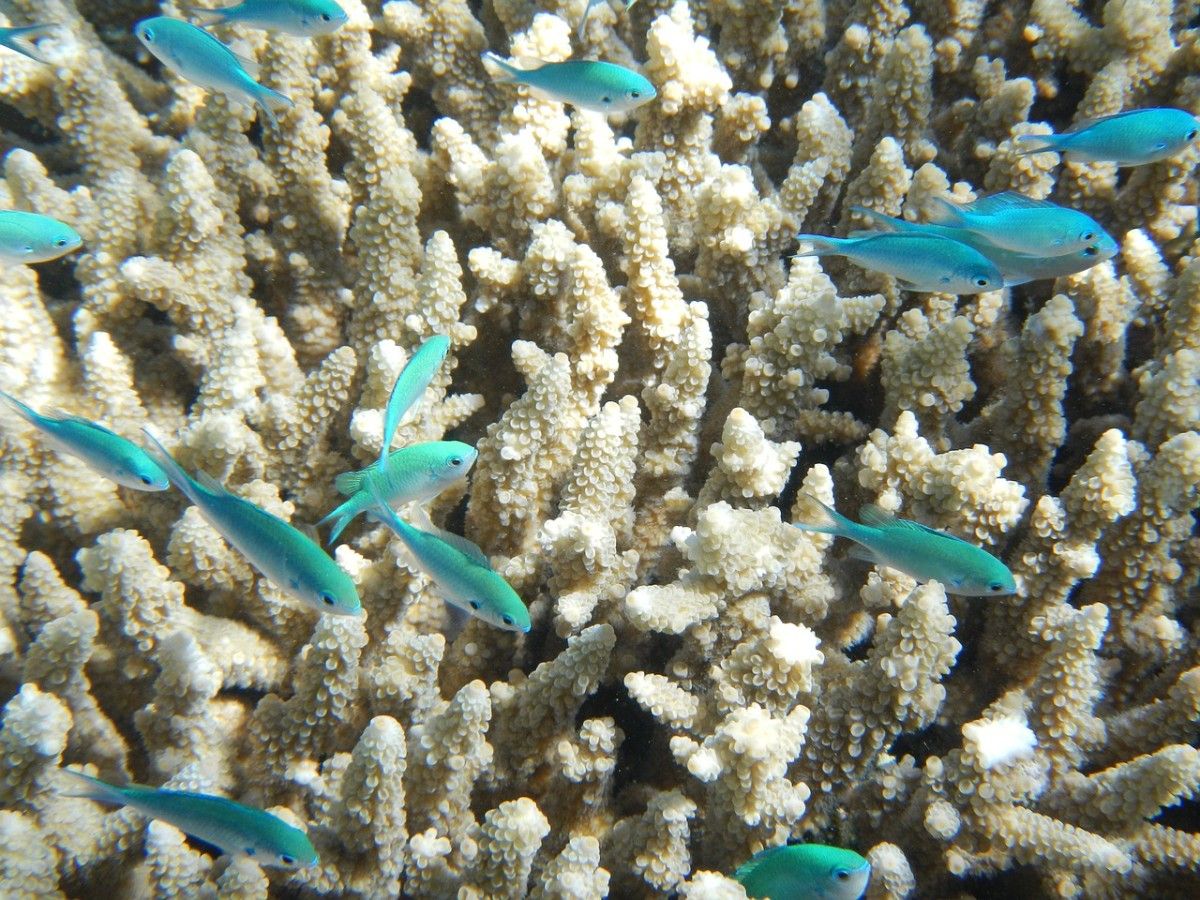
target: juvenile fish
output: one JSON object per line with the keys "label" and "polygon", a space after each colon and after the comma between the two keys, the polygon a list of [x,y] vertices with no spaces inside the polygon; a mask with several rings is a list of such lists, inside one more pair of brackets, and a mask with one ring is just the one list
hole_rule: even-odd
{"label": "juvenile fish", "polygon": [[137,784],[119,787],[70,769],[60,769],[71,781],[71,787],[62,791],[64,796],[82,797],[95,801],[131,807],[146,816],[164,821],[184,832],[216,847],[226,854],[253,858],[258,864],[291,868],[306,867],[317,863],[317,853],[305,832],[264,811],[223,797],[201,793],[160,789]]}
{"label": "juvenile fish", "polygon": [[0,392],[0,403],[7,406],[40,431],[48,442],[57,449],[80,459],[101,475],[123,486],[144,491],[165,491],[169,485],[166,475],[142,448],[99,424],[83,418],[66,414],[42,415],[4,392]]}
{"label": "juvenile fish", "polygon": [[1105,252],[1090,246],[1075,252],[1058,256],[1033,256],[1017,253],[995,246],[972,232],[943,225],[911,222],[855,205],[854,211],[872,220],[873,224],[881,230],[894,232],[930,234],[954,239],[971,246],[992,261],[1001,272],[1006,287],[1016,286],[1033,280],[1050,279],[1074,274],[1092,267],[1112,257],[1118,251],[1115,242]]}
{"label": "juvenile fish", "polygon": [[178,75],[204,88],[228,94],[244,102],[258,107],[273,127],[279,127],[273,111],[277,108],[287,108],[293,105],[289,98],[257,82],[258,68],[254,61],[239,56],[203,29],[182,20],[166,17],[155,17],[139,21],[134,28],[134,33],[148,51]]}
{"label": "juvenile fish", "polygon": [[829,534],[853,540],[864,548],[863,558],[899,570],[922,582],[935,580],[941,583],[947,593],[965,596],[994,596],[1012,594],[1017,589],[1012,574],[1004,563],[984,550],[945,532],[935,530],[915,522],[896,518],[873,504],[861,509],[862,524],[856,523],[810,496],[810,500],[819,505],[828,518],[822,523],[792,523],[801,530]]}
{"label": "juvenile fish", "polygon": [[497,83],[515,83],[527,86],[533,95],[540,98],[571,104],[579,108],[604,113],[629,112],[655,98],[657,90],[644,76],[630,69],[611,63],[593,60],[568,60],[560,62],[523,61],[537,68],[517,68],[489,51],[482,56],[485,66]]}
{"label": "juvenile fish", "polygon": [[328,541],[332,544],[356,516],[371,509],[375,505],[374,490],[391,506],[428,502],[453,485],[464,480],[477,457],[475,447],[456,441],[437,441],[417,444],[391,452],[384,464],[377,462],[357,471],[344,473],[335,479],[335,487],[349,498],[317,523],[318,527],[334,522]]}
{"label": "juvenile fish", "polygon": [[1066,255],[1094,246],[1102,254],[1116,248],[1116,242],[1089,215],[1042,200],[1036,200],[1014,192],[1003,192],[960,206],[941,198],[933,198],[935,213],[934,224],[947,225],[973,232],[994,245],[1014,252],[1037,256]]}
{"label": "juvenile fish", "polygon": [[35,25],[12,27],[0,27],[0,45],[23,55],[35,61],[48,64],[52,64],[50,60],[44,56],[37,47],[36,42],[40,38],[51,35],[60,27],[56,24],[35,24]]}
{"label": "juvenile fish", "polygon": [[235,23],[265,30],[281,32],[303,37],[311,37],[334,32],[347,21],[347,13],[333,0],[244,0],[235,6],[213,9],[207,9],[184,5],[180,7],[184,13],[200,21],[200,25],[209,26],[214,24]]}
{"label": "juvenile fish", "polygon": [[424,342],[411,356],[395,382],[386,407],[379,464],[384,465],[395,431],[402,417],[422,395],[445,358],[450,345],[449,337],[441,335],[435,335]]}
{"label": "juvenile fish", "polygon": [[[592,8],[607,2],[607,0],[586,0],[585,9],[577,30],[577,36],[582,38]],[[627,12],[638,0],[623,0],[624,6]]]}
{"label": "juvenile fish", "polygon": [[1070,161],[1111,161],[1122,167],[1142,165],[1171,157],[1185,149],[1200,134],[1200,123],[1189,111],[1173,108],[1151,108],[1132,110],[1081,122],[1061,134],[1044,135],[1024,134],[1014,140],[1023,146],[1022,153],[1057,152]]}
{"label": "juvenile fish", "polygon": [[431,579],[448,602],[503,630],[529,632],[531,625],[528,610],[520,597],[504,579],[492,569],[488,559],[479,547],[464,537],[443,532],[438,535],[417,529],[397,517],[376,488],[373,492],[374,505],[372,512],[401,539],[415,565]]}
{"label": "juvenile fish", "polygon": [[861,267],[894,276],[902,288],[910,291],[970,294],[1001,289],[1003,285],[1002,275],[995,265],[981,253],[964,243],[936,235],[909,233],[883,233],[844,238],[799,234],[797,240],[811,244],[813,248],[794,254],[799,257],[834,255],[843,256]]}
{"label": "juvenile fish", "polygon": [[872,867],[867,859],[852,851],[832,846],[816,844],[796,844],[776,847],[761,851],[735,871],[733,878],[744,887],[747,897],[769,900],[857,900],[865,893]]}
{"label": "juvenile fish", "polygon": [[142,429],[153,455],[172,483],[197,507],[204,518],[261,573],[285,592],[320,612],[342,615],[362,615],[361,603],[353,581],[322,548],[300,530],[256,505],[231,493],[206,473],[200,472],[195,479],[188,475],[159,442],[148,429]]}
{"label": "juvenile fish", "polygon": [[0,264],[6,265],[39,263],[56,259],[78,249],[82,244],[82,237],[68,225],[54,218],[34,213],[16,210],[2,210],[0,214]]}

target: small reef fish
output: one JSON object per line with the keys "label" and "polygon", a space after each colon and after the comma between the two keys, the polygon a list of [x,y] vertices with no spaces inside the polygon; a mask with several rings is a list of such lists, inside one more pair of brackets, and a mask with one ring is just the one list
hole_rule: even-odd
{"label": "small reef fish", "polygon": [[40,63],[53,64],[39,50],[35,44],[38,39],[51,35],[60,27],[56,24],[36,24],[27,26],[11,27],[0,27],[0,45],[12,50]]}
{"label": "small reef fish", "polygon": [[510,631],[529,632],[531,625],[528,610],[520,597],[504,578],[494,571],[482,550],[468,539],[442,531],[436,534],[417,529],[399,518],[385,502],[377,486],[373,486],[373,514],[398,536],[405,546],[413,563],[435,583],[445,599],[453,605],[499,628]]}
{"label": "small reef fish", "polygon": [[[592,8],[607,2],[607,0],[586,0],[585,9],[579,25],[577,29],[577,36],[582,38]],[[638,0],[623,0],[625,10],[628,11]]]}
{"label": "small reef fish", "polygon": [[1015,580],[1006,565],[987,551],[954,536],[908,520],[898,519],[875,505],[867,505],[860,512],[862,524],[854,522],[813,497],[808,497],[826,513],[827,521],[820,523],[793,523],[798,529],[847,538],[859,544],[865,552],[857,555],[870,561],[896,569],[922,582],[935,580],[941,583],[947,593],[963,596],[995,596],[1013,594],[1016,590]]}
{"label": "small reef fish", "polygon": [[148,430],[142,431],[150,445],[151,452],[171,481],[199,510],[203,517],[262,574],[288,594],[320,612],[342,615],[361,615],[362,607],[354,582],[322,548],[300,530],[256,505],[230,492],[203,471],[193,480]]}
{"label": "small reef fish", "polygon": [[101,475],[123,486],[142,491],[164,491],[170,486],[163,471],[141,447],[100,425],[84,418],[65,414],[42,415],[4,392],[0,392],[0,404],[6,405],[41,432],[49,443],[57,449],[80,459]]}
{"label": "small reef fish", "polygon": [[992,261],[1002,273],[1005,288],[1041,279],[1051,279],[1084,271],[1112,257],[1117,249],[1114,242],[1107,254],[1092,246],[1062,256],[1032,256],[1013,252],[993,245],[974,233],[948,226],[911,222],[855,205],[854,211],[871,220],[874,225],[883,231],[931,234],[954,239],[971,246]]}
{"label": "small reef fish", "polygon": [[735,871],[733,878],[743,886],[748,897],[766,900],[858,900],[865,892],[871,873],[870,862],[856,852],[832,846],[817,844],[796,844],[769,848],[758,853]]}
{"label": "small reef fish", "polygon": [[1014,139],[1023,146],[1023,153],[1058,152],[1067,160],[1090,162],[1105,161],[1114,162],[1120,167],[1143,165],[1171,157],[1185,149],[1200,134],[1200,121],[1188,111],[1174,108],[1147,108],[1127,111],[1078,123],[1066,132],[1049,135],[1024,134]]}
{"label": "small reef fish", "polygon": [[118,787],[74,770],[60,769],[74,783],[60,792],[65,796],[83,797],[94,801],[131,807],[146,816],[164,821],[184,832],[216,847],[226,854],[253,858],[259,864],[293,869],[317,863],[317,853],[305,832],[262,810],[219,796],[193,792],[167,790],[136,784]]}
{"label": "small reef fish", "polygon": [[454,484],[464,480],[477,458],[477,451],[469,445],[455,441],[436,441],[417,444],[394,451],[383,464],[376,462],[360,470],[341,474],[334,480],[337,490],[349,498],[317,523],[318,527],[335,522],[327,542],[333,543],[356,516],[371,509],[375,504],[373,489],[391,506],[428,502]]}
{"label": "small reef fish", "polygon": [[0,214],[0,265],[41,263],[59,258],[79,248],[82,244],[82,237],[70,226],[54,218],[34,213],[16,210],[2,210]]}
{"label": "small reef fish", "polygon": [[517,68],[489,51],[482,56],[485,66],[497,83],[515,83],[525,85],[535,97],[571,104],[579,108],[604,113],[628,112],[656,98],[656,90],[651,82],[637,72],[615,64],[593,60],[568,60],[560,62],[546,62],[539,60],[522,60],[529,68]]}
{"label": "small reef fish", "polygon": [[258,83],[258,67],[254,61],[239,56],[203,29],[182,20],[166,17],[155,17],[140,21],[134,27],[134,33],[148,51],[178,75],[204,88],[228,94],[249,104],[257,106],[273,127],[279,127],[273,109],[292,107],[292,101],[286,96]]}
{"label": "small reef fish", "polygon": [[1002,192],[960,206],[941,198],[933,198],[935,217],[933,223],[955,227],[973,232],[994,245],[1014,252],[1037,256],[1065,255],[1093,246],[1103,253],[1116,249],[1116,242],[1089,215],[1042,200],[1036,200],[1014,192]]}
{"label": "small reef fish", "polygon": [[397,379],[390,394],[385,413],[380,456],[380,467],[384,466],[396,428],[404,414],[411,408],[424,392],[445,358],[450,346],[450,339],[443,335],[435,335],[425,341],[410,357]]}
{"label": "small reef fish", "polygon": [[964,243],[936,235],[909,233],[879,233],[846,238],[799,234],[797,240],[811,244],[813,248],[794,254],[799,257],[834,255],[844,256],[856,265],[893,276],[903,289],[912,291],[970,294],[1001,289],[1004,280],[997,267],[981,253]]}
{"label": "small reef fish", "polygon": [[334,32],[347,21],[347,13],[333,0],[245,0],[235,6],[212,9],[201,8],[185,5],[180,7],[184,13],[200,21],[203,26],[228,23],[240,24],[264,30],[281,32],[303,37],[312,37]]}

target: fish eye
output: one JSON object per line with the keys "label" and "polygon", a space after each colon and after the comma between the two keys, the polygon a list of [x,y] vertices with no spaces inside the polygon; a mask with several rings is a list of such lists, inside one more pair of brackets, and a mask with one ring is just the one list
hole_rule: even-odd
{"label": "fish eye", "polygon": [[1096,234],[1092,232],[1087,232],[1082,235],[1082,239],[1085,241],[1092,241],[1096,239]]}
{"label": "fish eye", "polygon": [[149,486],[153,486],[153,479],[146,475],[140,476],[140,480],[144,485]]}
{"label": "fish eye", "polygon": [[1098,249],[1094,247],[1089,246],[1084,249],[1083,254],[1088,257],[1094,256],[1098,255]]}
{"label": "fish eye", "polygon": [[470,600],[469,603],[470,608],[475,611],[479,611],[481,607],[480,601],[474,600]]}
{"label": "fish eye", "polygon": [[256,853],[255,847],[247,847],[243,849],[245,854],[250,857],[254,857]]}
{"label": "fish eye", "polygon": [[324,605],[332,607],[336,605],[335,598],[328,592],[321,592],[318,596],[320,600]]}
{"label": "fish eye", "polygon": [[68,241],[64,238],[61,238],[55,241],[55,246],[60,247],[65,247],[68,245]]}
{"label": "fish eye", "polygon": [[284,865],[289,866],[295,865],[296,861],[294,857],[284,854],[286,855],[281,855],[280,860]]}
{"label": "fish eye", "polygon": [[456,456],[450,458],[449,463],[452,467],[460,467],[463,463],[463,458]]}
{"label": "fish eye", "polygon": [[321,13],[320,17],[322,21],[327,22],[331,21],[332,17],[327,13]]}
{"label": "fish eye", "polygon": [[510,627],[514,625],[514,619],[509,615],[506,614],[502,616],[502,620],[505,625]]}
{"label": "fish eye", "polygon": [[629,95],[633,99],[638,99],[640,96],[640,91],[632,90]]}
{"label": "fish eye", "polygon": [[1195,139],[1197,135],[1198,131],[1194,129],[1189,131],[1186,136],[1189,141]]}
{"label": "fish eye", "polygon": [[839,881],[847,881],[851,875],[850,871],[845,869],[835,869],[833,873],[834,878]]}
{"label": "fish eye", "polygon": [[154,39],[154,35],[152,30],[148,28],[144,28],[142,32],[142,36],[145,41],[152,42]]}
{"label": "fish eye", "polygon": [[606,105],[611,104],[612,100],[611,96],[604,96],[601,98],[601,102]]}
{"label": "fish eye", "polygon": [[26,245],[24,248],[24,252],[27,253],[32,253],[34,249],[31,245]]}
{"label": "fish eye", "polygon": [[975,279],[975,285],[979,287],[987,287],[990,283],[989,279],[981,276]]}
{"label": "fish eye", "polygon": [[999,582],[993,582],[989,584],[989,590],[995,593],[998,593],[1004,590],[1004,585]]}

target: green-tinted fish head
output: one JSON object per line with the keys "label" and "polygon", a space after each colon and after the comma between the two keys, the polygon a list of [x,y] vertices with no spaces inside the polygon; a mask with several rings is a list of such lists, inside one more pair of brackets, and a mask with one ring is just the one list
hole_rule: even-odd
{"label": "green-tinted fish head", "polygon": [[618,84],[613,85],[613,89],[605,94],[600,101],[606,112],[628,112],[656,98],[657,92],[653,84],[639,73],[627,69]]}
{"label": "green-tinted fish head", "polygon": [[361,602],[355,584],[348,574],[314,542],[311,549],[314,554],[319,554],[315,564],[297,568],[291,576],[289,586],[291,594],[321,612],[333,615],[360,616],[362,612]]}
{"label": "green-tinted fish head", "polygon": [[344,10],[333,0],[308,0],[303,4],[305,11],[300,17],[301,28],[305,36],[314,36],[332,33],[342,26],[346,22],[348,17]]}
{"label": "green-tinted fish head", "polygon": [[291,869],[304,868],[315,864],[318,860],[318,854],[305,832],[288,824],[282,820],[272,816],[273,821],[260,834],[255,836],[254,845],[243,848],[244,854],[262,865]]}
{"label": "green-tinted fish head", "polygon": [[942,279],[947,285],[947,290],[952,293],[964,294],[985,292],[1002,289],[1004,282],[1003,275],[996,266],[992,265],[969,264],[958,269]]}
{"label": "green-tinted fish head", "polygon": [[500,576],[496,574],[496,579],[499,583],[497,590],[489,591],[487,596],[469,600],[468,604],[473,614],[494,626],[503,630],[526,633],[531,630],[531,622],[527,608],[519,596]]}
{"label": "green-tinted fish head", "polygon": [[865,892],[871,873],[871,866],[869,861],[855,852],[832,847],[827,849],[832,851],[829,855],[834,858],[828,870],[829,889],[822,895],[837,900],[858,900]]}
{"label": "green-tinted fish head", "polygon": [[142,491],[164,491],[170,487],[169,479],[158,465],[145,453],[134,447],[135,452],[128,453],[121,462],[121,466],[108,474],[112,479],[123,486]]}
{"label": "green-tinted fish head", "polygon": [[447,487],[466,478],[478,455],[477,449],[465,443],[454,441],[446,441],[436,443],[436,454],[429,460],[429,475],[434,483]]}
{"label": "green-tinted fish head", "polygon": [[1097,259],[1104,260],[1109,259],[1116,255],[1119,249],[1117,242],[1106,232],[1102,229],[1087,228],[1081,236],[1086,249],[1096,250]]}
{"label": "green-tinted fish head", "polygon": [[1017,589],[1013,575],[1004,563],[985,551],[977,550],[977,554],[972,554],[969,564],[964,560],[960,576],[954,579],[953,583],[946,585],[947,592],[962,596],[1003,596],[1015,593]]}
{"label": "green-tinted fish head", "polygon": [[25,231],[25,243],[18,249],[23,263],[45,262],[59,258],[78,249],[82,244],[82,237],[67,224],[47,216],[39,216],[28,220],[30,226]]}

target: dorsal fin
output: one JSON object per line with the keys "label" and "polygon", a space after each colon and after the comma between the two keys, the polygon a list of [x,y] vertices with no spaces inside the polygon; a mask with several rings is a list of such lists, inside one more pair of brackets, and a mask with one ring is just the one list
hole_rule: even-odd
{"label": "dorsal fin", "polygon": [[1013,191],[1007,191],[980,198],[961,208],[975,213],[989,214],[1005,210],[1018,209],[1045,208],[1059,208],[1057,204],[1048,201],[1031,198]]}
{"label": "dorsal fin", "polygon": [[217,496],[236,496],[229,491],[222,483],[206,472],[202,470],[197,470],[194,476],[193,480],[204,489]]}
{"label": "dorsal fin", "polygon": [[732,877],[735,880],[741,882],[750,877],[755,870],[781,848],[775,847],[762,850],[755,854],[733,872]]}
{"label": "dorsal fin", "polygon": [[261,73],[259,62],[254,58],[240,53],[227,46],[227,48],[246,72],[253,80],[258,81]]}
{"label": "dorsal fin", "polygon": [[364,479],[367,473],[375,467],[375,462],[362,469],[343,473],[336,476],[334,484],[336,489],[344,496],[351,496],[362,488]]}
{"label": "dorsal fin", "polygon": [[440,528],[433,523],[424,507],[418,503],[412,503],[410,507],[410,514],[414,527],[433,535],[461,552],[478,565],[491,569],[490,561],[480,548],[468,539]]}
{"label": "dorsal fin", "polygon": [[859,518],[862,524],[878,528],[884,528],[893,526],[899,522],[893,514],[874,504],[866,504],[859,510]]}

